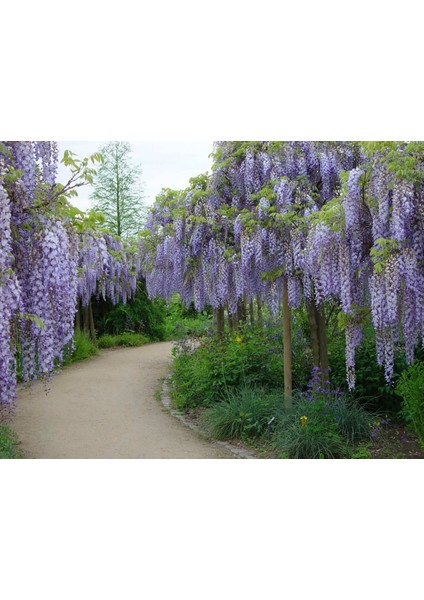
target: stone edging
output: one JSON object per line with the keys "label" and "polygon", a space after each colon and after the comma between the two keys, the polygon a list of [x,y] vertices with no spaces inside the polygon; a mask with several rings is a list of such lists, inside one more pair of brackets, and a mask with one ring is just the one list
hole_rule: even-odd
{"label": "stone edging", "polygon": [[[186,426],[195,431],[202,436],[202,431],[200,427],[188,421],[181,412],[171,408],[171,400],[169,394],[169,384],[170,376],[168,375],[164,380],[160,396],[162,404],[171,414]],[[257,459],[258,457],[251,452],[245,449],[239,448],[227,442],[216,440],[212,443],[222,446],[232,453],[238,458],[245,459]]]}

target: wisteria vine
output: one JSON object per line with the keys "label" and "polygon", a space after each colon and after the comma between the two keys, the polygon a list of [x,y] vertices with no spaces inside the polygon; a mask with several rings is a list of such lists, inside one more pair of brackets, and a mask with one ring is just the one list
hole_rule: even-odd
{"label": "wisteria vine", "polygon": [[[351,389],[355,383],[355,350],[361,342],[363,317],[371,309],[376,336],[378,363],[384,366],[387,381],[392,377],[395,351],[402,340],[408,361],[413,360],[414,350],[423,332],[424,288],[423,187],[423,148],[406,144],[386,149],[379,146],[368,153],[356,142],[253,142],[249,143],[217,142],[212,177],[193,180],[191,188],[169,198],[169,191],[159,198],[150,214],[142,249],[148,293],[169,299],[173,292],[178,292],[187,305],[193,300],[197,311],[209,305],[215,308],[226,306],[230,314],[236,313],[241,298],[260,298],[276,314],[282,299],[283,281],[287,282],[290,307],[298,307],[304,299],[320,307],[329,302],[337,303],[345,316],[347,380]],[[408,173],[393,166],[393,154],[400,163],[406,154],[409,159],[413,150],[418,157]]]}
{"label": "wisteria vine", "polygon": [[56,182],[58,154],[56,142],[0,142],[0,411],[3,416],[12,413],[15,403],[18,366],[23,382],[49,375],[62,362],[64,350],[73,341],[74,323],[78,296],[85,306],[93,295],[103,295],[113,302],[126,301],[134,293],[140,269],[138,250],[102,231],[97,231],[91,227],[81,231],[73,223]]}

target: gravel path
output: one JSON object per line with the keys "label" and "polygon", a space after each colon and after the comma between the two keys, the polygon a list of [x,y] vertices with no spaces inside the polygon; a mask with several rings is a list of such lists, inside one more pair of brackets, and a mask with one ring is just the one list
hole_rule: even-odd
{"label": "gravel path", "polygon": [[154,396],[155,392],[160,386],[160,379],[166,375],[170,364],[172,343],[164,342],[134,348],[105,350],[98,356],[66,368],[52,379],[47,395],[43,384],[37,383],[30,389],[21,389],[18,395],[18,405],[12,426],[22,442],[22,449],[26,458],[67,458],[235,458],[232,454],[224,448],[210,443],[172,417]]}

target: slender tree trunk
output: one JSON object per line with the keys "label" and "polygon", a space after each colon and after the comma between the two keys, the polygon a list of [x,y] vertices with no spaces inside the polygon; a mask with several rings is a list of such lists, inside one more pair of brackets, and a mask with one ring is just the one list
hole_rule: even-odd
{"label": "slender tree trunk", "polygon": [[316,312],[314,302],[307,300],[306,305],[309,323],[310,330],[311,346],[313,358],[313,366],[320,368],[320,355],[319,346],[318,327],[316,319]]}
{"label": "slender tree trunk", "polygon": [[252,327],[253,327],[255,323],[254,316],[254,306],[253,299],[251,299],[249,305],[250,323]]}
{"label": "slender tree trunk", "polygon": [[243,298],[239,298],[238,302],[237,315],[237,319],[238,323],[244,323],[246,320],[246,297],[244,296]]}
{"label": "slender tree trunk", "polygon": [[96,343],[96,334],[94,320],[92,305],[91,301],[90,300],[89,307],[89,314],[90,332],[90,336],[93,343]]}
{"label": "slender tree trunk", "polygon": [[79,331],[81,330],[81,303],[80,299],[78,299],[77,304],[77,311],[75,317],[75,329]]}
{"label": "slender tree trunk", "polygon": [[88,304],[83,310],[83,330],[88,336],[89,332],[90,322],[89,310],[90,304]]}
{"label": "slender tree trunk", "polygon": [[214,310],[215,314],[215,319],[217,335],[220,339],[224,336],[225,330],[225,326],[224,307],[218,307],[220,308]]}
{"label": "slender tree trunk", "polygon": [[313,356],[314,366],[319,368],[322,386],[326,387],[329,376],[329,369],[328,348],[325,317],[322,306],[319,310],[313,301],[307,301],[306,305],[309,320],[312,352]]}
{"label": "slender tree trunk", "polygon": [[328,386],[327,382],[329,379],[329,367],[328,348],[326,328],[326,321],[324,313],[323,307],[318,308],[320,309],[316,309],[317,321],[319,344],[319,349],[320,365],[322,385],[324,388]]}
{"label": "slender tree trunk", "polygon": [[292,355],[291,332],[291,311],[288,300],[288,287],[287,280],[284,278],[283,285],[283,321],[284,327],[283,331],[284,351],[284,400],[286,409],[292,407]]}
{"label": "slender tree trunk", "polygon": [[262,303],[261,299],[259,295],[259,293],[256,297],[257,309],[257,316],[258,324],[261,328],[263,325],[262,304]]}

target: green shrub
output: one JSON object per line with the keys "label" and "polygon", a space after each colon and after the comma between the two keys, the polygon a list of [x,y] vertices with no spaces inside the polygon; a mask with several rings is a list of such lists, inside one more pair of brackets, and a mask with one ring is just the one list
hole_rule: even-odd
{"label": "green shrub", "polygon": [[424,445],[424,362],[420,361],[415,361],[408,370],[404,371],[398,382],[396,389],[397,393],[403,398],[402,409],[402,413],[406,421],[411,424],[418,436],[422,445]]}
{"label": "green shrub", "polygon": [[165,339],[170,340],[178,340],[192,336],[195,337],[199,337],[210,334],[213,328],[213,321],[211,316],[207,314],[201,313],[194,317],[188,317],[175,321],[172,319],[167,319],[165,325]]}
{"label": "green shrub", "polygon": [[142,334],[153,340],[163,340],[165,335],[165,325],[166,305],[164,301],[160,299],[149,300],[144,281],[139,281],[137,285],[137,289],[134,297],[125,304],[121,303],[114,305],[109,301],[101,299],[92,299],[92,303],[95,325],[100,337],[106,334],[115,335],[124,333],[128,331],[134,333]]}
{"label": "green shrub", "polygon": [[[381,410],[394,414],[398,413],[401,405],[401,399],[395,385],[389,385],[385,379],[383,367],[379,366],[377,362],[374,330],[371,323],[367,321],[363,328],[363,338],[360,345],[356,351],[355,361],[356,365],[356,380],[354,396],[358,401],[369,406],[374,410]],[[336,327],[329,329],[328,346],[332,385],[347,392],[345,354],[345,338],[344,331]],[[402,352],[397,352],[395,358],[394,382],[396,382],[402,373],[407,367],[405,357]],[[417,354],[420,355],[420,349]]]}
{"label": "green shrub", "polygon": [[371,453],[369,449],[369,444],[360,444],[355,450],[352,454],[350,458],[353,459],[371,459],[372,457]]}
{"label": "green shrub", "polygon": [[276,445],[280,447],[285,458],[296,459],[340,458],[348,456],[348,450],[346,442],[342,440],[335,427],[328,427],[318,422],[308,420],[307,425],[303,426],[299,423],[292,422],[279,432]]}
{"label": "green shrub", "polygon": [[99,348],[108,348],[121,346],[122,347],[136,347],[144,345],[150,341],[145,335],[127,332],[117,335],[109,335],[107,334],[100,337],[97,341]]}
{"label": "green shrub", "polygon": [[369,438],[372,426],[373,414],[368,412],[352,398],[344,396],[335,402],[334,412],[337,423],[337,427],[340,434],[347,440],[352,443],[356,443],[361,440]]}
{"label": "green shrub", "polygon": [[206,431],[215,439],[225,439],[256,438],[266,433],[269,420],[279,411],[282,410],[283,400],[281,394],[271,394],[263,388],[243,386],[240,390],[228,392],[226,398],[218,402],[205,411],[202,417],[202,424]]}
{"label": "green shrub", "polygon": [[73,351],[71,345],[65,350],[64,355],[64,365],[68,364],[94,356],[98,354],[98,350],[96,346],[92,341],[88,334],[83,331],[77,330],[74,333],[74,348]]}
{"label": "green shrub", "polygon": [[20,443],[17,437],[15,432],[11,430],[9,426],[5,424],[0,424],[0,459],[17,459],[22,458],[22,452],[18,447]]}
{"label": "green shrub", "polygon": [[[222,340],[212,337],[203,338],[201,344],[194,352],[184,342],[174,351],[175,358],[173,366],[173,397],[176,405],[181,408],[208,405],[225,398],[228,392],[239,388],[244,385],[255,385],[270,390],[283,389],[283,364],[282,327],[274,323],[262,328],[245,326],[238,332],[227,334]],[[304,352],[300,350],[302,342],[298,340],[299,351],[294,352],[293,387],[299,387],[305,382],[306,364],[304,360]]]}
{"label": "green shrub", "polygon": [[366,411],[352,399],[335,390],[309,389],[308,393],[299,393],[295,395],[292,408],[288,411],[284,407],[284,401],[281,393],[261,387],[243,385],[240,389],[228,391],[224,398],[210,406],[202,415],[202,426],[215,439],[249,439],[265,436],[268,432],[268,425],[272,418],[273,444],[279,455],[288,458],[338,458],[350,456],[352,446],[363,440],[369,440],[374,416]]}
{"label": "green shrub", "polygon": [[178,294],[173,294],[169,302],[166,307],[165,327],[165,339],[170,340],[177,340],[192,336],[199,337],[211,333],[213,326],[213,322],[211,309],[209,308],[199,313],[194,308],[193,303],[187,308]]}
{"label": "green shrub", "polygon": [[117,335],[106,334],[98,338],[97,343],[99,348],[109,348],[114,347],[118,344],[116,344]]}
{"label": "green shrub", "polygon": [[327,458],[344,457],[349,455],[349,447],[358,441],[370,439],[373,415],[367,412],[353,399],[336,390],[323,390],[318,387],[314,389],[309,389],[307,393],[299,394],[295,396],[292,409],[288,412],[281,413],[274,435],[274,443],[277,450],[284,453],[288,458]]}

